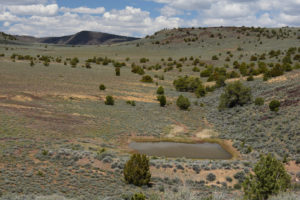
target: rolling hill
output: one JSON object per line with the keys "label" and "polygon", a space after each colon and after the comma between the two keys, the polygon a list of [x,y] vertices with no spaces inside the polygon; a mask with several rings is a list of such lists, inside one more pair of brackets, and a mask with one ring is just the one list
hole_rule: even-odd
{"label": "rolling hill", "polygon": [[83,31],[80,32],[73,35],[72,35],[57,37],[51,37],[37,38],[29,36],[15,36],[19,41],[30,42],[46,43],[50,44],[71,45],[92,45],[107,44],[111,44],[123,42],[131,41],[139,39],[139,38],[123,36],[99,32]]}

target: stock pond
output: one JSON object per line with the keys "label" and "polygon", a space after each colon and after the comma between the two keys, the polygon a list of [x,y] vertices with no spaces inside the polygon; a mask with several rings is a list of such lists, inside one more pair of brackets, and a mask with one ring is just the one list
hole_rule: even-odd
{"label": "stock pond", "polygon": [[194,159],[231,159],[232,155],[224,149],[217,143],[202,143],[192,144],[188,143],[166,142],[130,142],[129,147],[142,154],[145,154],[149,156],[172,157],[182,157]]}

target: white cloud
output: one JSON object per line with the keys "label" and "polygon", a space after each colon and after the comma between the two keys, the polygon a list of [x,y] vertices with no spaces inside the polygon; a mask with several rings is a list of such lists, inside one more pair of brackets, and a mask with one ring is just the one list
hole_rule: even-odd
{"label": "white cloud", "polygon": [[12,21],[10,22],[14,21],[14,22],[22,20],[20,18],[14,15],[13,15],[9,12],[3,12],[1,13],[0,14],[0,21]]}
{"label": "white cloud", "polygon": [[[299,26],[300,22],[300,0],[147,0],[163,4],[162,14],[166,16],[164,13],[171,13],[170,16],[174,16],[179,15],[172,10],[184,12],[187,11],[195,11],[199,14],[193,20],[194,22],[196,18],[198,26],[218,26],[222,25],[229,26],[264,26],[268,27],[281,26]],[[168,9],[163,10],[164,8]]]}
{"label": "white cloud", "polygon": [[3,5],[26,5],[41,4],[45,4],[49,2],[56,2],[53,0],[52,1],[46,0],[0,0],[0,4]]}
{"label": "white cloud", "polygon": [[89,14],[101,14],[105,12],[105,8],[104,7],[90,8],[86,7],[70,8],[62,7],[61,6],[60,11],[65,12],[72,12],[76,13]]}
{"label": "white cloud", "polygon": [[251,15],[249,14],[254,14],[252,9],[251,8],[252,6],[247,4],[239,3],[234,3],[228,4],[228,3],[224,1],[220,1],[214,4],[213,4],[211,8],[205,11],[206,16],[214,17],[227,18],[245,17]]}
{"label": "white cloud", "polygon": [[[199,26],[263,26],[267,27],[286,26],[300,26],[300,0],[197,0],[144,0],[159,3],[160,8],[160,16],[153,17],[150,12],[139,8],[128,6],[123,9],[106,10],[102,7],[91,8],[87,7],[70,8],[64,7],[59,7],[55,0],[0,0],[0,21],[3,25],[4,31],[15,34],[23,34],[39,36],[53,36],[71,34],[83,30],[99,31],[132,36],[143,36],[164,28]],[[182,14],[185,18],[180,18]]]}
{"label": "white cloud", "polygon": [[169,6],[177,9],[188,10],[196,10],[208,8],[213,4],[211,3],[217,2],[217,0],[151,0],[158,3],[168,4],[167,5]]}
{"label": "white cloud", "polygon": [[74,13],[67,12],[62,15],[58,14],[54,16],[40,16],[22,17],[20,23],[15,23],[8,28],[8,32],[14,34],[41,36],[53,36],[74,34],[75,33],[84,30],[98,31],[131,36],[142,36],[147,34],[151,34],[156,31],[167,27],[168,28],[178,27],[184,22],[178,18],[172,17],[160,16],[152,19],[149,12],[141,10],[142,9],[127,6],[125,9],[119,10],[113,10],[106,12],[102,15],[81,15]]}
{"label": "white cloud", "polygon": [[4,9],[5,9],[11,13],[17,15],[32,15],[45,16],[49,16],[57,14],[58,10],[58,5],[56,4],[44,5],[40,4],[37,4],[33,5],[13,5],[5,6]]}
{"label": "white cloud", "polygon": [[160,11],[162,16],[166,16],[169,17],[171,16],[180,15],[184,13],[183,11],[179,10],[169,6],[164,6]]}
{"label": "white cloud", "polygon": [[3,26],[6,27],[10,26],[10,22],[6,22],[8,21],[4,22]]}

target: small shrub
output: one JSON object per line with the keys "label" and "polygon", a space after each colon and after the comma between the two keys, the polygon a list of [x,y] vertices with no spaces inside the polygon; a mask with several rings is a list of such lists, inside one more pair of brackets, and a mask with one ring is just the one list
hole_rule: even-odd
{"label": "small shrub", "polygon": [[279,111],[280,103],[278,100],[272,100],[269,104],[269,108],[270,110],[275,112]]}
{"label": "small shrub", "polygon": [[209,173],[206,178],[206,180],[210,181],[211,182],[216,180],[216,175],[212,173]]}
{"label": "small shrub", "polygon": [[79,59],[76,57],[74,57],[70,62],[70,63],[72,67],[77,67],[75,66],[79,63]]}
{"label": "small shrub", "polygon": [[32,59],[30,62],[30,65],[31,67],[34,66],[34,63]]}
{"label": "small shrub", "polygon": [[190,103],[189,99],[185,97],[182,95],[180,95],[177,100],[176,103],[177,106],[182,110],[186,110],[190,107]]}
{"label": "small shrub", "polygon": [[151,175],[149,167],[149,160],[146,155],[137,154],[133,154],[130,159],[126,162],[123,173],[124,173],[124,177],[126,182],[130,184],[133,184],[137,186],[148,185],[150,181]]}
{"label": "small shrub", "polygon": [[195,93],[198,98],[200,97],[204,97],[206,94],[206,89],[203,85],[199,85],[196,90]]}
{"label": "small shrub", "polygon": [[42,155],[47,156],[49,152],[48,150],[42,150]]}
{"label": "small shrub", "polygon": [[141,58],[140,61],[140,63],[145,63],[149,61],[149,59],[145,58]]}
{"label": "small shrub", "polygon": [[200,72],[200,69],[199,68],[195,66],[196,67],[193,67],[192,71],[195,72]]}
{"label": "small shrub", "polygon": [[226,177],[226,181],[231,182],[232,182],[232,178],[228,176]]}
{"label": "small shrub", "polygon": [[254,103],[256,104],[254,105],[260,106],[264,105],[264,98],[260,97],[258,97],[256,98]]}
{"label": "small shrub", "polygon": [[116,76],[120,76],[120,67],[115,67],[115,70]]}
{"label": "small shrub", "polygon": [[158,88],[156,93],[159,95],[163,95],[164,93],[164,88],[161,86]]}
{"label": "small shrub", "polygon": [[88,62],[85,63],[85,68],[90,69],[92,68],[90,63]]}
{"label": "small shrub", "polygon": [[153,83],[153,80],[151,76],[147,75],[146,75],[142,77],[141,82],[149,83]]}
{"label": "small shrub", "polygon": [[254,81],[254,79],[253,75],[249,75],[251,76],[247,77],[247,81]]}
{"label": "small shrub", "polygon": [[106,96],[106,99],[105,104],[108,105],[114,105],[114,98],[111,96]]}
{"label": "small shrub", "polygon": [[102,91],[106,90],[106,86],[104,84],[100,84],[99,89],[100,90],[104,90]]}
{"label": "small shrub", "polygon": [[179,79],[174,80],[173,83],[173,84],[177,91],[184,92],[195,92],[195,91],[202,83],[200,79],[198,78],[186,76],[182,77],[181,76],[177,78]]}
{"label": "small shrub", "polygon": [[238,180],[239,183],[242,183],[244,181],[245,177],[245,173],[243,171],[239,171],[241,172],[236,172],[238,173],[234,174],[234,178]]}
{"label": "small shrub", "polygon": [[143,68],[134,64],[132,64],[132,65],[131,69],[132,68],[131,72],[141,75],[144,75],[145,73]]}
{"label": "small shrub", "polygon": [[234,185],[234,189],[239,190],[240,190],[242,186],[240,185],[242,184],[237,183],[235,184]]}
{"label": "small shrub", "polygon": [[215,84],[216,88],[220,88],[226,86],[225,79],[226,81],[226,77],[224,76],[218,76],[216,80],[216,86]]}
{"label": "small shrub", "polygon": [[44,66],[48,67],[49,66],[49,62],[45,61],[44,60],[44,64],[43,62]]}
{"label": "small shrub", "polygon": [[136,106],[136,105],[135,101],[126,101],[126,103],[132,106]]}
{"label": "small shrub", "polygon": [[146,200],[146,198],[144,194],[142,193],[137,193],[133,195],[131,199],[132,200]]}
{"label": "small shrub", "polygon": [[165,95],[159,95],[157,98],[160,103],[160,106],[163,107],[166,105],[166,99]]}

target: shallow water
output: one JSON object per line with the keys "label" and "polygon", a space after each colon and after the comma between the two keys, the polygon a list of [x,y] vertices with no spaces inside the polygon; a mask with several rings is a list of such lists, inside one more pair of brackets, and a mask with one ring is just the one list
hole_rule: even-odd
{"label": "shallow water", "polygon": [[150,156],[181,157],[196,159],[231,159],[232,155],[221,147],[219,144],[213,143],[204,143],[192,144],[186,143],[166,142],[130,142],[129,147],[137,151],[142,154],[145,154]]}

